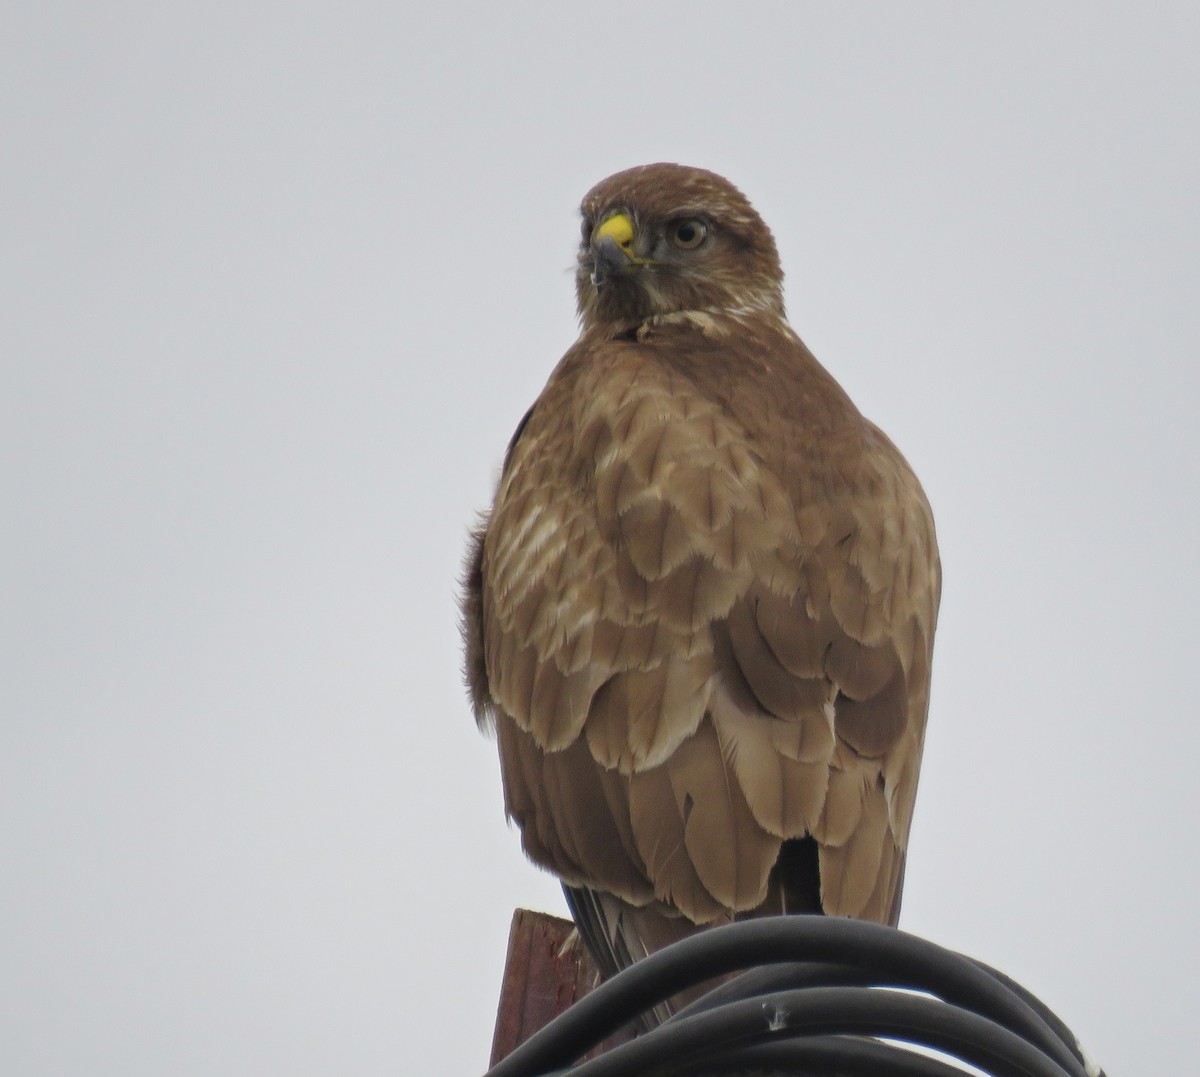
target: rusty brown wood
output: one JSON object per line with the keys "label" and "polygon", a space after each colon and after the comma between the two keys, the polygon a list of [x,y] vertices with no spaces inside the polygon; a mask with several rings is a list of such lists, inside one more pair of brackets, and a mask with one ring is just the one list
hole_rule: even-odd
{"label": "rusty brown wood", "polygon": [[[491,1062],[493,1066],[555,1017],[589,992],[597,981],[595,970],[570,921],[525,909],[519,909],[514,912],[493,1040]],[[631,1032],[618,1034],[595,1050],[589,1057],[631,1037]]]}

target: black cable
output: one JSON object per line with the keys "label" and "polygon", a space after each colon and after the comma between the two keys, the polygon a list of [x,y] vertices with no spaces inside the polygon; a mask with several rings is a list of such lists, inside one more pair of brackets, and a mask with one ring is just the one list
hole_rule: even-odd
{"label": "black cable", "polygon": [[829,1077],[835,1073],[839,1077],[963,1077],[965,1070],[887,1043],[830,1036],[815,1037],[749,1046],[720,1055],[704,1062],[703,1072],[696,1071],[689,1077],[747,1077],[751,1072],[757,1077]]}
{"label": "black cable", "polygon": [[702,1070],[692,1070],[688,1077],[745,1077],[751,1072],[757,1077],[829,1077],[834,1073],[840,1077],[962,1077],[965,1071],[934,1058],[876,1040],[853,1040],[843,1036],[805,1036],[804,1039],[750,1044],[704,1058]]}
{"label": "black cable", "polygon": [[837,1077],[962,1077],[965,1071],[935,1058],[917,1054],[905,1048],[874,1040],[848,1038],[837,1036],[813,1036],[776,1042],[748,1045],[705,1058],[701,1070],[693,1071],[691,1077],[744,1077],[751,1072],[756,1075],[769,1074],[778,1077],[827,1077],[836,1072]]}
{"label": "black cable", "polygon": [[[912,985],[897,983],[880,983],[866,970],[829,963],[802,962],[754,969],[722,983],[674,1015],[669,1021],[675,1021],[735,1000],[768,995],[776,991],[812,986],[860,986],[903,987]],[[1034,1011],[1069,1050],[1081,1066],[1088,1064],[1078,1040],[1058,1015],[1029,990],[1000,971],[977,959],[966,958],[1007,989],[1017,995]],[[1095,1077],[1104,1077],[1100,1071]]]}
{"label": "black cable", "polygon": [[[1069,1048],[1086,1072],[1088,1061],[1084,1056],[1083,1049],[1078,1039],[1061,1018],[1048,1007],[1043,1001],[1022,985],[1002,972],[983,962],[972,958],[968,958],[986,973],[998,981],[1025,1001]],[[1095,1077],[1105,1077],[1103,1071],[1096,1071]]]}
{"label": "black cable", "polygon": [[[812,986],[847,986],[908,987],[912,985],[898,982],[881,983],[866,970],[829,963],[801,962],[754,969],[722,983],[671,1017],[668,1021],[676,1021],[732,1001],[769,995],[777,991]],[[1029,990],[1000,971],[977,959],[966,958],[1025,1002],[1067,1048],[1081,1066],[1087,1067],[1081,1044],[1059,1016]],[[1103,1071],[1094,1071],[1094,1077],[1104,1077]]]}
{"label": "black cable", "polygon": [[869,971],[841,964],[810,962],[794,962],[780,965],[752,969],[720,984],[672,1016],[668,1021],[677,1021],[729,1002],[772,994],[778,991],[814,986],[865,986],[877,984],[877,978]]}
{"label": "black cable", "polygon": [[[653,1005],[692,985],[753,965],[797,964],[811,983],[821,967],[834,968],[841,982],[863,982],[862,973],[871,972],[871,981],[914,988],[939,997],[959,1014],[978,1015],[1028,1042],[1070,1077],[1087,1077],[1074,1039],[1059,1021],[1050,1022],[1024,996],[967,958],[895,929],[845,919],[801,916],[767,918],[706,931],[646,958],[604,984],[494,1067],[488,1077],[532,1077],[559,1069]],[[758,977],[770,987],[795,986],[782,968],[779,976]],[[672,1022],[634,1042],[646,1041],[675,1026]],[[706,1014],[698,1011],[688,1022],[689,1032]],[[736,993],[741,989],[728,984],[717,990]],[[763,1006],[761,997],[746,1004]]]}
{"label": "black cable", "polygon": [[807,1035],[887,1036],[940,1050],[998,1077],[1070,1077],[1070,1073],[1022,1037],[981,1016],[925,997],[891,991],[856,988],[812,988],[777,993],[768,1001],[750,1000],[729,1004],[674,1024],[663,1026],[573,1068],[570,1077],[701,1077],[710,1054],[739,1045]]}

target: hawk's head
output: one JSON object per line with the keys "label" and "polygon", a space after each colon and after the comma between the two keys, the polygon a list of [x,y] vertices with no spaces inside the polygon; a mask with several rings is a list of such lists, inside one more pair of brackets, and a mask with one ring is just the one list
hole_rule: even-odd
{"label": "hawk's head", "polygon": [[742,193],[724,178],[698,168],[662,163],[631,168],[603,180],[586,195],[581,205],[583,233],[576,277],[579,316],[585,328],[604,326],[624,328],[653,316],[689,311],[750,313],[761,310],[783,315],[782,272],[772,234]]}

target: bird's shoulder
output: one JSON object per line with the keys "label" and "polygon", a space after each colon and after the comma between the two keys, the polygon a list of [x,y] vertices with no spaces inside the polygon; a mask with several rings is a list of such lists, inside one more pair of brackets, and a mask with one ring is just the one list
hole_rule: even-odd
{"label": "bird's shoulder", "polygon": [[[743,317],[693,312],[650,320],[618,334],[585,333],[563,357],[515,435],[506,460],[506,471],[550,466],[559,476],[589,490],[601,460],[626,459],[633,473],[625,482],[665,478],[665,472],[697,452],[743,481],[746,455],[785,488],[797,511],[827,508],[831,502],[873,497],[881,489],[900,498],[924,497],[902,454],[860,411],[784,320],[772,317]],[[677,480],[695,472],[685,468]]]}

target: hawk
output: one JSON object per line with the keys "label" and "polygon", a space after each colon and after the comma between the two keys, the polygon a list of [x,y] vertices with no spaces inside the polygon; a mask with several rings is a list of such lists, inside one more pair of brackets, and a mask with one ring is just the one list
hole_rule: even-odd
{"label": "hawk", "polygon": [[795,912],[822,913],[896,924],[924,734],[941,575],[931,512],[920,485],[901,454],[815,359],[785,319],[780,262],[771,232],[741,192],[718,174],[672,163],[625,170],[599,183],[584,198],[576,280],[580,333],[511,439],[491,511],[472,535],[462,598],[467,678],[477,718],[497,733],[506,808],[531,859],[560,877],[582,936],[606,975],[704,926],[751,916]]}

